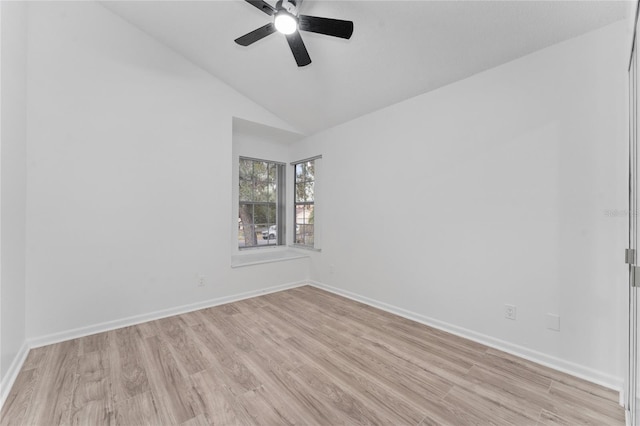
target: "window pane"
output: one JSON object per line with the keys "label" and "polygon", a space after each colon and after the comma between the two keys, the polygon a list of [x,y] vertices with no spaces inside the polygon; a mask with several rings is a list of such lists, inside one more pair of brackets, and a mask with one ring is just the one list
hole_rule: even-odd
{"label": "window pane", "polygon": [[239,217],[238,224],[238,243],[239,247],[244,247],[245,245],[245,240],[244,236],[243,225]]}
{"label": "window pane", "polygon": [[315,165],[313,160],[308,162],[296,164],[296,182],[313,181],[314,177]]}
{"label": "window pane", "polygon": [[313,224],[314,222],[314,205],[306,205],[305,207],[304,205],[305,217],[305,224]]}
{"label": "window pane", "polygon": [[270,225],[272,225],[276,224],[277,214],[277,207],[276,203],[272,203],[267,206],[268,208],[268,221]]}
{"label": "window pane", "polygon": [[241,158],[239,165],[239,208],[238,231],[238,244],[240,248],[254,247],[270,245],[278,245],[278,242],[282,243],[282,239],[278,240],[278,232],[282,224],[278,224],[278,205],[284,201],[278,193],[278,184],[279,170],[284,166],[271,162]]}
{"label": "window pane", "polygon": [[295,201],[296,203],[301,202],[303,202],[305,198],[305,187],[303,182],[301,182],[295,184]]}
{"label": "window pane", "polygon": [[295,243],[298,244],[313,246],[314,238],[314,224],[300,224],[296,226],[296,234]]}
{"label": "window pane", "polygon": [[313,246],[314,238],[314,204],[309,205],[300,205],[296,206],[295,231],[295,243],[304,245]]}
{"label": "window pane", "polygon": [[267,181],[269,176],[268,170],[269,166],[269,163],[265,162],[256,162],[258,161],[254,162],[254,176],[256,180],[261,181]]}
{"label": "window pane", "polygon": [[297,244],[302,244],[303,238],[303,230],[302,230],[300,225],[296,223],[295,232],[295,238],[294,243]]}
{"label": "window pane", "polygon": [[261,204],[255,205],[254,221],[255,223],[268,224],[274,223],[270,219],[270,213],[274,210],[267,204]]}
{"label": "window pane", "polygon": [[239,247],[252,246],[257,245],[257,241],[256,230],[253,218],[254,216],[254,209],[252,204],[245,203],[241,203],[239,207],[239,233],[243,234],[239,242]]}
{"label": "window pane", "polygon": [[306,168],[307,176],[307,180],[314,180],[315,178],[315,161],[310,161],[308,162],[307,163],[307,170]]}
{"label": "window pane", "polygon": [[265,181],[255,181],[255,190],[254,197],[253,201],[260,202],[269,202],[269,184]]}
{"label": "window pane", "polygon": [[277,178],[277,173],[278,165],[274,164],[269,164],[268,181],[271,182],[276,182]]}
{"label": "window pane", "polygon": [[253,161],[251,160],[244,159],[240,159],[239,168],[239,174],[240,180],[252,180],[253,176]]}
{"label": "window pane", "polygon": [[239,195],[240,201],[252,201],[253,199],[253,182],[249,180],[240,180],[239,191]]}
{"label": "window pane", "polygon": [[266,201],[274,203],[276,202],[276,198],[277,194],[276,191],[276,185],[272,183],[271,183],[267,185],[267,197]]}
{"label": "window pane", "polygon": [[303,244],[309,246],[313,246],[314,242],[314,225],[310,224],[306,224],[308,225],[303,225],[304,229],[302,233],[303,239]]}
{"label": "window pane", "polygon": [[295,203],[310,202],[314,202],[314,182],[301,182],[295,184]]}
{"label": "window pane", "polygon": [[303,163],[301,163],[295,165],[295,170],[296,182],[300,182],[304,180],[304,167]]}
{"label": "window pane", "polygon": [[314,183],[315,182],[311,181],[304,184],[305,186],[304,190],[305,194],[305,201],[310,202],[314,201]]}
{"label": "window pane", "polygon": [[295,164],[295,183],[294,192],[295,214],[294,222],[295,228],[295,232],[294,243],[309,246],[314,246],[314,223],[315,219],[314,215],[315,183],[314,185],[315,175],[315,160]]}

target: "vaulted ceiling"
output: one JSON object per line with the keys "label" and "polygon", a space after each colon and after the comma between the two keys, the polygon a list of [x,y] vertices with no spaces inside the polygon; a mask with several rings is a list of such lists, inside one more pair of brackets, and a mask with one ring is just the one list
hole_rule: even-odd
{"label": "vaulted ceiling", "polygon": [[622,1],[351,1],[305,0],[301,7],[302,14],[354,20],[354,32],[350,41],[307,32],[301,33],[313,63],[298,69],[283,35],[276,33],[247,47],[236,45],[234,39],[269,22],[273,19],[242,0],[217,1],[108,1],[101,4],[286,121],[303,133],[310,134],[420,94],[427,92],[616,21],[629,18],[632,2]]}

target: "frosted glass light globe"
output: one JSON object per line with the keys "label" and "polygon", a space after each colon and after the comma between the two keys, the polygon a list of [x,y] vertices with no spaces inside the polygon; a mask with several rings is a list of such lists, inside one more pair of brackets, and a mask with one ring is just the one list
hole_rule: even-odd
{"label": "frosted glass light globe", "polygon": [[294,17],[286,13],[280,13],[276,15],[274,23],[277,30],[282,33],[286,35],[291,34],[297,30],[297,23]]}

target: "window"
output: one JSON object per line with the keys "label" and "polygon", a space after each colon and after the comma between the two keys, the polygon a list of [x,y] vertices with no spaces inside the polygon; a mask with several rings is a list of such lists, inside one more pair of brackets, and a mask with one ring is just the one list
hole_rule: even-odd
{"label": "window", "polygon": [[315,165],[315,160],[307,160],[299,163],[294,163],[295,173],[294,208],[294,224],[295,234],[294,243],[305,246],[314,247],[314,228],[315,224],[314,205]]}
{"label": "window", "polygon": [[245,158],[241,157],[239,163],[239,207],[238,230],[238,245],[239,249],[256,247],[280,245],[284,243],[284,200],[285,192],[283,187],[284,181],[284,164],[268,161]]}

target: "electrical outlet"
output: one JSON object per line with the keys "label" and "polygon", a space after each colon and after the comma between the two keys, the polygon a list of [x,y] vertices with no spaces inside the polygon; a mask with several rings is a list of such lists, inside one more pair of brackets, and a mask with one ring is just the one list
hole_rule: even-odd
{"label": "electrical outlet", "polygon": [[504,304],[505,308],[504,312],[505,318],[512,320],[516,320],[516,306],[507,304]]}
{"label": "electrical outlet", "polygon": [[197,282],[198,287],[204,287],[205,285],[205,276],[203,275],[198,275]]}
{"label": "electrical outlet", "polygon": [[332,263],[329,267],[329,270],[330,274],[334,274],[335,272],[335,267]]}

